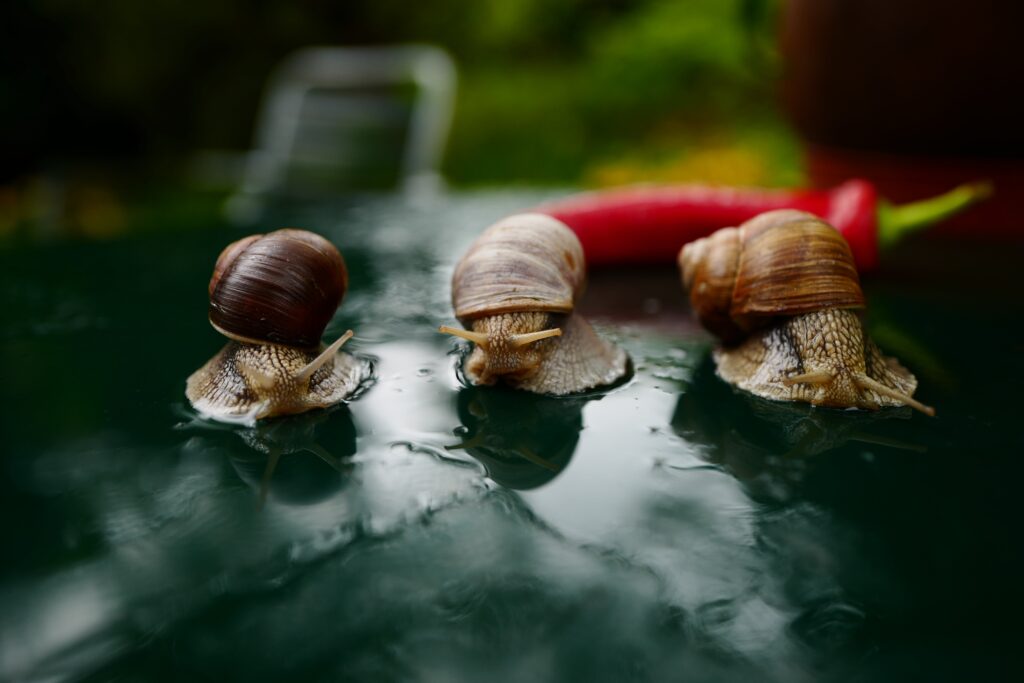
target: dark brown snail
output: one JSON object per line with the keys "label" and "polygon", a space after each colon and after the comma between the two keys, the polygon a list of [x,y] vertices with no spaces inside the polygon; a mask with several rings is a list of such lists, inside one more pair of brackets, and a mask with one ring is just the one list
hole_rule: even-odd
{"label": "dark brown snail", "polygon": [[856,311],[866,306],[850,250],[840,233],[812,214],[791,210],[780,210],[761,214],[737,228],[726,228],[685,246],[678,257],[684,286],[689,291],[691,303],[701,322],[727,345],[714,351],[718,375],[731,384],[765,398],[808,402],[815,405],[876,410],[884,406],[907,405],[933,416],[934,410],[911,398],[918,380],[895,359],[884,355],[864,331]]}
{"label": "dark brown snail", "polygon": [[439,331],[472,341],[476,345],[464,366],[466,375],[474,384],[487,385],[500,381],[514,387],[537,393],[563,395],[614,383],[627,374],[628,358],[623,350],[599,337],[587,321],[573,310],[585,286],[585,266],[582,248],[574,233],[558,220],[542,214],[519,214],[504,219],[483,232],[457,264],[452,279],[452,301],[456,316],[466,330],[442,326]]}
{"label": "dark brown snail", "polygon": [[231,340],[225,347],[187,380],[186,395],[197,411],[214,418],[231,421],[245,421],[300,412],[336,404],[351,394],[365,378],[365,365],[339,348],[352,336],[351,329],[325,349],[320,338],[343,298],[348,282],[347,268],[339,251],[325,238],[304,230],[284,229],[264,235],[251,235],[227,246],[217,260],[209,286],[209,319],[214,328]]}

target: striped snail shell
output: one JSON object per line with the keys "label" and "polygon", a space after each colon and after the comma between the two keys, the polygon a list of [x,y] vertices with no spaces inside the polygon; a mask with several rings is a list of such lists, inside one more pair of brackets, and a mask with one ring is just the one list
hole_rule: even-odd
{"label": "striped snail shell", "polygon": [[481,234],[454,268],[451,295],[455,314],[465,330],[444,326],[439,331],[472,341],[476,346],[463,367],[468,378],[474,384],[488,385],[499,382],[537,393],[563,395],[614,383],[627,374],[628,359],[621,349],[599,337],[585,319],[573,310],[585,287],[586,276],[583,250],[574,233],[558,220],[542,214],[518,214],[502,220]]}
{"label": "striped snail shell", "polygon": [[301,348],[317,348],[326,327],[343,299],[348,283],[348,271],[338,249],[322,236],[304,230],[283,229],[264,235],[251,235],[231,244],[223,250],[216,263],[209,285],[209,318],[212,325],[225,336],[242,342],[279,344]]}
{"label": "striped snail shell", "polygon": [[339,349],[352,335],[351,330],[325,349],[320,338],[344,296],[348,282],[348,272],[340,252],[327,239],[305,230],[283,229],[267,234],[250,235],[227,246],[217,259],[209,285],[209,321],[214,328],[232,341],[187,380],[186,394],[193,406],[207,416],[228,421],[247,421],[330,406],[349,396],[364,380],[367,366]]}
{"label": "striped snail shell", "polygon": [[735,228],[726,228],[685,246],[679,256],[683,285],[689,292],[691,304],[702,324],[726,344],[714,352],[719,376],[734,385],[768,399],[804,401],[831,407],[877,409],[883,406],[908,405],[931,415],[935,411],[911,398],[918,380],[895,359],[884,356],[864,330],[856,311],[866,307],[850,248],[837,230],[817,217],[794,209],[766,212]]}
{"label": "striped snail shell", "polygon": [[727,342],[736,341],[780,316],[791,316],[828,308],[863,309],[865,302],[849,246],[839,232],[813,215],[793,210],[780,210],[761,214],[737,228],[726,228],[684,246],[679,259],[684,286],[690,293],[691,304],[703,325]]}

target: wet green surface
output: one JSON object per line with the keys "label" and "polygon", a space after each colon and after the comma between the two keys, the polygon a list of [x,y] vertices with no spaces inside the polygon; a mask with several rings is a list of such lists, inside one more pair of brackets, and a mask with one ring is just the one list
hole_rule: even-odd
{"label": "wet green surface", "polygon": [[[0,678],[15,680],[686,680],[691,681],[1002,680],[1016,667],[1022,600],[1019,483],[1024,472],[1020,416],[1024,347],[1013,330],[1022,308],[971,250],[910,251],[906,272],[870,283],[868,324],[880,344],[919,374],[919,397],[939,410],[935,420],[902,409],[873,414],[815,410],[739,396],[714,377],[707,337],[689,322],[673,272],[594,273],[583,307],[599,329],[626,346],[637,368],[633,379],[603,395],[558,400],[459,384],[457,344],[434,331],[450,319],[447,284],[453,262],[480,229],[537,197],[508,193],[457,196],[419,207],[383,200],[286,212],[263,227],[298,225],[322,232],[340,246],[350,266],[353,288],[326,334],[355,329],[351,350],[374,359],[376,382],[350,405],[246,429],[197,420],[183,400],[184,378],[217,350],[222,342],[205,321],[207,277],[219,249],[239,234],[223,230],[107,243],[27,247],[2,251],[4,319],[0,348],[4,447],[0,475],[4,561],[0,567]],[[959,261],[952,279],[940,259]]]}

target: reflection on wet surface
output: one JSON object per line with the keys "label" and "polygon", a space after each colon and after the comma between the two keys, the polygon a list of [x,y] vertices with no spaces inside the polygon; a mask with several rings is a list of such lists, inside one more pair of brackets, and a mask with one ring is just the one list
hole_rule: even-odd
{"label": "reflection on wet surface", "polygon": [[681,394],[672,417],[671,427],[680,436],[701,449],[701,455],[708,461],[719,465],[746,485],[748,491],[768,496],[787,496],[789,484],[798,484],[810,460],[819,454],[828,452],[849,444],[874,445],[917,453],[927,453],[927,444],[902,441],[894,435],[891,422],[911,420],[910,408],[865,412],[815,408],[803,403],[770,401],[736,389],[719,379],[716,374],[713,359],[707,355],[696,369],[690,382],[690,390]]}
{"label": "reflection on wet surface", "polygon": [[[631,680],[758,681],[1000,679],[1014,660],[1014,633],[997,618],[1021,606],[1017,483],[1022,472],[1013,387],[1024,378],[1024,360],[995,328],[997,304],[962,312],[963,324],[950,328],[944,291],[877,283],[869,325],[928,349],[920,396],[940,409],[935,421],[903,410],[865,414],[772,403],[737,393],[714,377],[708,339],[686,319],[675,273],[595,273],[583,308],[598,329],[628,350],[636,369],[630,381],[595,395],[557,399],[463,385],[457,374],[460,345],[435,333],[438,323],[452,322],[446,287],[451,265],[476,233],[495,219],[536,199],[528,194],[458,196],[430,208],[378,202],[300,212],[281,221],[322,231],[338,243],[351,267],[352,291],[326,333],[355,329],[351,350],[373,361],[375,381],[350,405],[245,427],[203,422],[188,410],[182,393],[186,374],[221,343],[205,322],[205,287],[211,261],[235,233],[34,249],[3,255],[12,320],[0,341],[4,375],[3,544],[7,552],[0,574],[0,679],[513,680]],[[963,352],[983,336],[1007,381],[993,386]]]}
{"label": "reflection on wet surface", "polygon": [[500,387],[465,387],[458,394],[458,414],[462,425],[454,431],[462,440],[445,448],[466,451],[482,464],[491,480],[504,487],[517,490],[533,489],[548,483],[564,470],[574,454],[582,426],[582,410],[587,399],[539,396]]}
{"label": "reflection on wet surface", "polygon": [[292,505],[312,504],[336,494],[346,483],[353,467],[350,459],[357,451],[355,426],[347,406],[338,406],[329,410],[320,410],[284,419],[275,419],[259,422],[254,427],[236,432],[254,453],[227,452],[231,462],[240,478],[259,492],[261,504],[270,496],[283,504]]}

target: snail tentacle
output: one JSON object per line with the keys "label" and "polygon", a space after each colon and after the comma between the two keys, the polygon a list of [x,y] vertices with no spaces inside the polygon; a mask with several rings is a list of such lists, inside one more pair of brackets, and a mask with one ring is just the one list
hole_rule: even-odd
{"label": "snail tentacle", "polygon": [[482,347],[486,347],[489,340],[489,334],[482,333],[450,327],[450,326],[443,325],[438,328],[439,333],[450,335],[470,341]]}
{"label": "snail tentacle", "polygon": [[891,388],[863,374],[854,376],[854,381],[861,389],[868,390],[900,402],[913,408],[927,415],[931,416],[935,416],[935,409],[916,400],[904,393]]}
{"label": "snail tentacle", "polygon": [[784,385],[789,386],[796,384],[810,384],[814,385],[827,384],[834,380],[834,374],[827,372],[810,372],[786,377],[781,380]]}
{"label": "snail tentacle", "polygon": [[316,358],[296,373],[294,377],[297,382],[305,382],[309,380],[317,370],[324,366],[327,362],[332,360],[340,348],[353,337],[354,332],[350,329],[329,346]]}
{"label": "snail tentacle", "polygon": [[509,337],[509,343],[515,347],[520,347],[545,339],[562,335],[562,329],[556,328],[529,333],[516,334]]}

